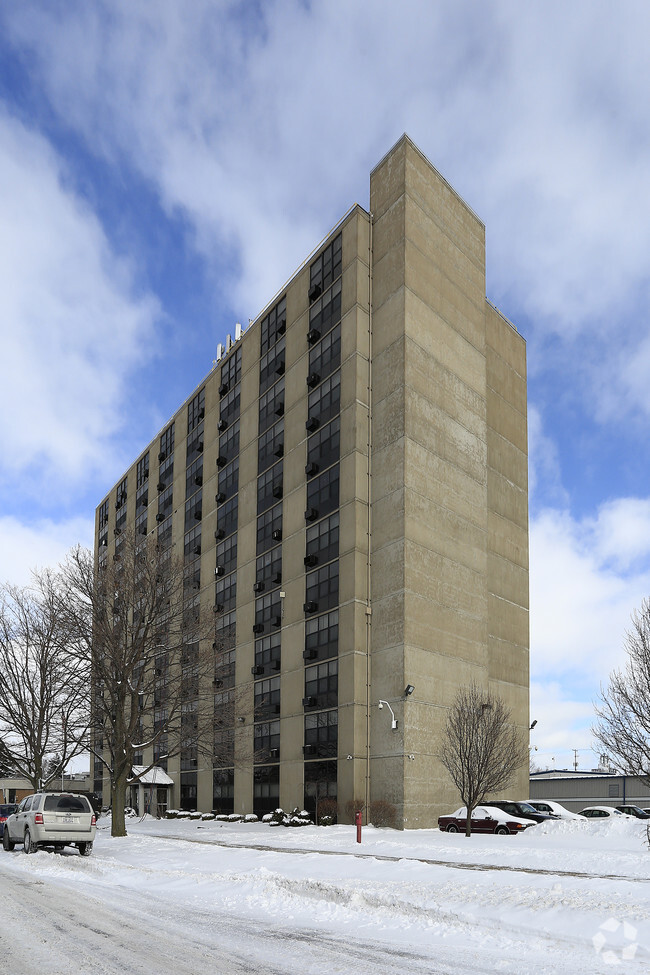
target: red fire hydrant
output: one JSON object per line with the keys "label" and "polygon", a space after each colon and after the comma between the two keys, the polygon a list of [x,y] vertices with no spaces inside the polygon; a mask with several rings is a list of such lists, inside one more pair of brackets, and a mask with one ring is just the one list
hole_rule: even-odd
{"label": "red fire hydrant", "polygon": [[361,843],[362,817],[362,811],[355,811],[355,821],[357,834],[356,839],[357,843]]}

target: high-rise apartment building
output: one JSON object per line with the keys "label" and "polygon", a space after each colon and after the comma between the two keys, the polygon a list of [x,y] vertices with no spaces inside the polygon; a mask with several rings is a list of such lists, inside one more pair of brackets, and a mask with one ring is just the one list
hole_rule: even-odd
{"label": "high-rise apartment building", "polygon": [[[279,806],[313,808],[317,797],[338,797],[342,816],[347,799],[384,799],[396,806],[398,826],[434,826],[438,814],[459,803],[456,791],[436,756],[449,705],[462,685],[475,681],[503,698],[524,734],[528,727],[528,549],[526,367],[524,339],[485,297],[485,226],[405,135],[374,169],[370,179],[370,213],[355,205],[255,321],[227,347],[208,375],[97,508],[97,557],[111,558],[119,528],[157,534],[184,556],[202,612],[216,612],[235,687],[243,691],[230,733],[254,746],[249,765],[214,768],[190,752],[164,762],[159,755],[142,754],[142,763],[164,764],[174,783],[169,800],[176,807],[262,813]],[[528,770],[523,768],[511,794],[527,796]],[[217,720],[225,689],[212,689]]]}

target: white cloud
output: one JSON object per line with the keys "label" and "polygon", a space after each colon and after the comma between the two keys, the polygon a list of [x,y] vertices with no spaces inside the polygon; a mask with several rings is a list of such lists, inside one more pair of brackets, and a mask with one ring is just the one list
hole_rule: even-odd
{"label": "white cloud", "polygon": [[530,689],[530,711],[531,721],[536,720],[537,724],[530,734],[531,759],[538,768],[572,768],[576,757],[573,750],[578,751],[577,760],[580,769],[591,769],[597,766],[598,750],[591,736],[591,728],[594,722],[594,710],[591,702],[582,700],[579,694],[572,694],[571,689],[554,681],[532,681]]}
{"label": "white cloud", "polygon": [[58,522],[47,519],[40,520],[31,525],[27,525],[12,517],[1,517],[0,522],[0,582],[10,582],[15,585],[26,585],[31,581],[31,571],[46,568],[54,568],[63,561],[67,552],[78,544],[91,548],[93,543],[94,521],[88,518],[78,517]]}
{"label": "white cloud", "polygon": [[88,478],[89,471],[106,464],[107,442],[123,421],[124,377],[133,365],[153,321],[156,305],[151,299],[134,297],[128,266],[112,252],[97,219],[67,185],[65,169],[45,140],[8,115],[0,113],[0,217],[3,229],[0,245],[0,279],[3,308],[0,327],[3,349],[0,370],[0,446],[5,472],[25,474],[21,490],[32,480],[43,493],[52,489],[52,479]]}

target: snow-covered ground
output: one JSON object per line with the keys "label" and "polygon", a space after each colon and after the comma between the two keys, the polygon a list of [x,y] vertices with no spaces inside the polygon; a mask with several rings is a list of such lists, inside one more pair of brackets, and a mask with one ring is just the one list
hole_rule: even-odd
{"label": "snow-covered ground", "polygon": [[582,975],[602,972],[650,973],[650,857],[644,825],[631,820],[559,822],[537,826],[518,836],[461,836],[431,830],[399,832],[364,827],[360,846],[353,827],[270,827],[263,824],[143,820],[128,820],[128,838],[112,839],[107,828],[100,829],[92,857],[82,859],[76,851],[0,854],[0,875],[5,923],[0,928],[0,956],[5,971],[29,974],[144,972],[179,975],[190,972],[323,973],[402,973],[429,972]]}

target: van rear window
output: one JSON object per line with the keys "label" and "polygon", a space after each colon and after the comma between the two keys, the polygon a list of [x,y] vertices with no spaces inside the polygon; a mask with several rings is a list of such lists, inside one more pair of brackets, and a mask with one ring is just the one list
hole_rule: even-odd
{"label": "van rear window", "polygon": [[44,811],[73,812],[85,813],[90,812],[90,808],[86,799],[82,797],[69,795],[64,795],[60,796],[46,796],[44,807]]}

